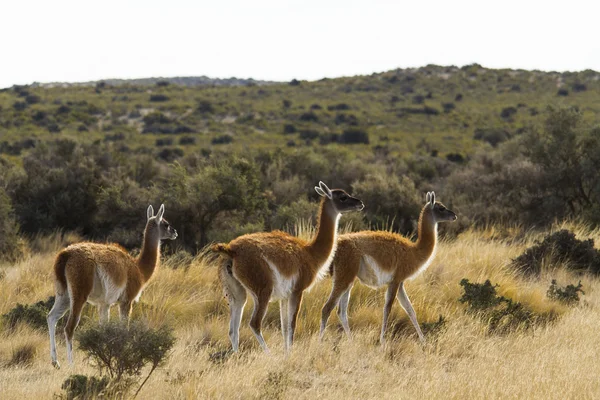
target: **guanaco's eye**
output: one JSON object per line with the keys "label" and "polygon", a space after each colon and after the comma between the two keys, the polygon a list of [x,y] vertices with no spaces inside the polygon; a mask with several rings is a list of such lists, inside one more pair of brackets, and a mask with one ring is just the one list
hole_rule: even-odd
{"label": "guanaco's eye", "polygon": [[345,194],[342,194],[339,199],[341,200],[339,201],[345,202],[348,198],[349,197]]}
{"label": "guanaco's eye", "polygon": [[447,209],[443,206],[439,206],[439,211],[444,211]]}

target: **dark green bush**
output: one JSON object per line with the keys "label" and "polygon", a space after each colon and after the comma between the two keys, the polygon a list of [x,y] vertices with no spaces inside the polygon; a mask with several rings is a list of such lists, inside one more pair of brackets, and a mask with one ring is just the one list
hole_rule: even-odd
{"label": "dark green bush", "polygon": [[350,128],[343,131],[338,140],[339,143],[348,144],[369,144],[369,136],[367,132],[360,129]]}
{"label": "dark green bush", "polygon": [[486,321],[490,333],[508,333],[518,329],[527,329],[533,326],[537,322],[542,321],[550,316],[539,316],[526,309],[524,305],[503,296],[498,296],[496,292],[497,285],[492,285],[490,281],[486,280],[483,284],[472,283],[467,279],[462,279],[460,283],[463,288],[464,292],[459,301],[467,304],[469,311],[476,313]]}
{"label": "dark green bush", "polygon": [[284,124],[283,131],[284,134],[291,134],[296,133],[297,130],[295,126],[291,124]]}
{"label": "dark green bush", "polygon": [[197,111],[201,114],[211,114],[215,112],[214,108],[212,104],[209,100],[200,100],[198,103]]}
{"label": "dark green bush", "polygon": [[318,122],[319,118],[318,117],[314,112],[310,111],[310,112],[303,113],[299,116],[299,120],[301,121],[308,122]]}
{"label": "dark green bush", "polygon": [[507,120],[512,119],[513,116],[517,114],[517,109],[514,107],[505,107],[507,108],[503,108],[500,114],[500,117],[503,119]]}
{"label": "dark green bush", "polygon": [[131,377],[140,376],[144,367],[149,366],[154,370],[164,362],[175,341],[172,331],[168,328],[153,329],[137,321],[131,323],[129,327],[122,323],[109,323],[97,325],[93,324],[86,329],[80,331],[77,339],[79,347],[100,371],[105,371],[111,379],[119,380],[125,377]]}
{"label": "dark green bush", "polygon": [[233,142],[233,137],[230,135],[222,135],[212,139],[211,142],[213,144],[228,144]]}
{"label": "dark green bush", "polygon": [[579,302],[580,298],[578,293],[585,294],[585,293],[582,289],[582,285],[580,280],[577,286],[570,284],[563,288],[558,285],[555,279],[553,279],[547,293],[548,298],[556,300],[569,305],[573,305]]}
{"label": "dark green bush", "polygon": [[156,95],[151,95],[149,100],[151,101],[149,102],[165,102],[169,100],[169,97],[165,95],[161,94],[154,94]]}
{"label": "dark green bush", "polygon": [[72,375],[63,382],[61,387],[65,392],[64,398],[67,400],[91,400],[103,397],[108,394],[110,381],[107,376],[100,378],[93,376],[89,377],[84,375]]}
{"label": "dark green bush", "polygon": [[47,322],[46,318],[48,313],[54,304],[54,296],[50,296],[46,301],[40,301],[34,304],[28,305],[24,305],[19,303],[2,317],[6,325],[10,329],[14,329],[18,323],[25,323],[36,329],[45,330],[47,329]]}
{"label": "dark green bush", "polygon": [[390,228],[395,231],[406,234],[416,232],[416,222],[424,200],[419,195],[412,180],[408,176],[386,175],[382,172],[366,176],[364,180],[358,181],[352,184],[354,194],[363,201],[366,206],[363,212],[371,226],[378,228]]}
{"label": "dark green bush", "polygon": [[196,137],[186,136],[185,137],[181,137],[179,140],[179,144],[182,145],[194,145],[196,142]]}
{"label": "dark green bush", "polygon": [[0,260],[5,261],[14,262],[21,258],[26,251],[26,245],[23,239],[19,235],[19,226],[16,220],[16,216],[9,197],[4,190],[0,186]]}
{"label": "dark green bush", "polygon": [[97,325],[93,325],[81,331],[77,338],[79,348],[83,351],[100,373],[106,372],[110,380],[129,386],[139,379],[145,366],[150,368],[148,374],[138,389],[137,394],[155,370],[165,362],[171,349],[175,342],[172,330],[166,327],[155,329],[150,328],[142,323],[135,321],[128,326],[122,323],[108,323]]}
{"label": "dark green bush", "polygon": [[484,141],[495,147],[499,144],[511,138],[510,133],[504,129],[498,128],[475,128],[473,139]]}
{"label": "dark green bush", "polygon": [[512,261],[512,265],[519,270],[526,274],[540,274],[543,261],[547,261],[553,263],[565,262],[568,268],[580,272],[590,272],[596,274],[600,274],[600,251],[594,248],[594,239],[580,240],[576,239],[574,233],[564,229],[546,236],[541,242],[538,242]]}
{"label": "dark green bush", "polygon": [[482,284],[474,283],[470,283],[468,279],[461,279],[460,284],[463,288],[464,292],[462,296],[459,300],[462,303],[466,303],[471,311],[479,311],[488,309],[496,306],[501,303],[503,298],[497,296],[496,288],[499,285],[492,285],[489,279]]}

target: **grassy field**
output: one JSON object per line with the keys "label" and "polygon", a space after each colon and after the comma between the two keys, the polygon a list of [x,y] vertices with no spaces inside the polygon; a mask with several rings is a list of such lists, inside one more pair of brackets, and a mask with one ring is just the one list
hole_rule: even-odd
{"label": "grassy field", "polygon": [[[384,290],[373,291],[357,283],[353,290],[349,314],[354,336],[351,341],[346,338],[333,313],[324,342],[317,340],[320,309],[328,295],[331,283],[329,277],[318,284],[305,298],[301,311],[295,346],[290,355],[285,355],[279,327],[277,303],[271,304],[266,319],[266,340],[272,351],[271,355],[263,354],[247,326],[251,305],[247,305],[241,332],[241,352],[224,359],[216,356],[228,348],[228,310],[216,277],[216,268],[199,256],[192,259],[170,258],[164,262],[134,309],[134,318],[147,320],[153,327],[167,323],[174,328],[177,342],[167,364],[155,374],[141,392],[139,398],[149,399],[242,398],[520,398],[598,398],[600,394],[596,349],[600,348],[600,336],[595,333],[600,321],[600,280],[591,276],[575,276],[562,265],[547,265],[540,278],[525,278],[512,271],[508,263],[544,235],[518,229],[490,229],[464,232],[455,241],[442,241],[435,260],[426,272],[406,285],[420,322],[435,322],[441,314],[447,322],[442,331],[428,334],[426,344],[421,346],[407,317],[398,304],[394,305],[387,344],[382,348],[378,343]],[[50,365],[48,333],[21,325],[14,331],[0,327],[0,398],[5,399],[48,399],[61,392],[61,384],[71,374],[96,374],[81,352],[75,351],[75,367],[67,366],[64,340],[59,339],[59,359],[64,367],[57,371]],[[459,282],[463,277],[475,282],[491,281],[499,285],[499,294],[523,303],[530,311],[557,316],[550,322],[504,334],[490,333],[482,319],[468,312],[458,300],[463,293]],[[58,238],[45,238],[34,247],[39,250],[17,265],[0,265],[0,314],[6,313],[18,303],[31,303],[45,299],[53,293],[50,275],[54,254],[61,244]],[[552,278],[562,285],[582,281],[585,295],[576,307],[568,307],[547,298],[546,292]],[[33,346],[36,355],[30,365],[11,365],[12,354],[23,345]],[[581,238],[600,240],[600,231],[568,223],[553,228],[569,227]],[[82,324],[97,323],[95,312],[89,304]]]}

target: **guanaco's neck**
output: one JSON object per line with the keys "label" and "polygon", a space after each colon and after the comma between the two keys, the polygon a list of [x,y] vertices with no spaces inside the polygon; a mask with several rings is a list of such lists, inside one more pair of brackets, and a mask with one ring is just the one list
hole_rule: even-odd
{"label": "guanaco's neck", "polygon": [[422,209],[419,219],[418,228],[418,239],[415,246],[420,256],[422,256],[424,262],[429,259],[435,250],[437,238],[437,224],[434,220],[433,214],[429,204]]}
{"label": "guanaco's neck", "polygon": [[143,243],[140,255],[138,256],[137,263],[145,282],[149,280],[153,274],[158,264],[160,257],[160,241],[157,228],[153,226],[147,226],[144,235]]}
{"label": "guanaco's neck", "polygon": [[323,262],[328,259],[334,247],[336,240],[338,223],[341,215],[335,208],[332,202],[327,199],[322,199],[319,210],[317,231],[315,236],[309,244],[309,251],[317,261]]}

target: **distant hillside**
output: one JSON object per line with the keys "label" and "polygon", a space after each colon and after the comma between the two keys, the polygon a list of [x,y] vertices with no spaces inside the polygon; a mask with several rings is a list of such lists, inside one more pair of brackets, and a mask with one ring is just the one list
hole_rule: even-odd
{"label": "distant hillside", "polygon": [[242,86],[267,85],[274,84],[277,82],[255,80],[251,78],[247,79],[241,79],[233,77],[229,78],[210,78],[206,76],[200,76],[196,77],[175,77],[165,78],[161,77],[153,78],[125,79],[106,79],[97,81],[79,82],[70,83],[68,82],[54,82],[44,83],[34,82],[31,87],[53,88],[54,87],[80,87],[101,85],[103,84],[115,86],[126,85],[132,85],[149,86],[159,84],[174,84],[188,87],[201,86]]}
{"label": "distant hillside", "polygon": [[17,156],[41,141],[63,137],[86,142],[114,142],[122,151],[151,153],[169,160],[200,150],[221,149],[229,152],[262,149],[341,146],[363,157],[375,155],[393,158],[412,154],[437,155],[457,160],[467,157],[481,146],[494,146],[529,129],[541,126],[547,106],[578,108],[588,123],[600,124],[600,73],[593,70],[566,73],[485,68],[475,64],[459,68],[430,65],[422,68],[400,69],[364,76],[281,83],[239,79],[212,79],[204,77],[156,78],[129,80],[111,80],[74,84],[41,84],[18,86],[0,91],[0,153]]}

